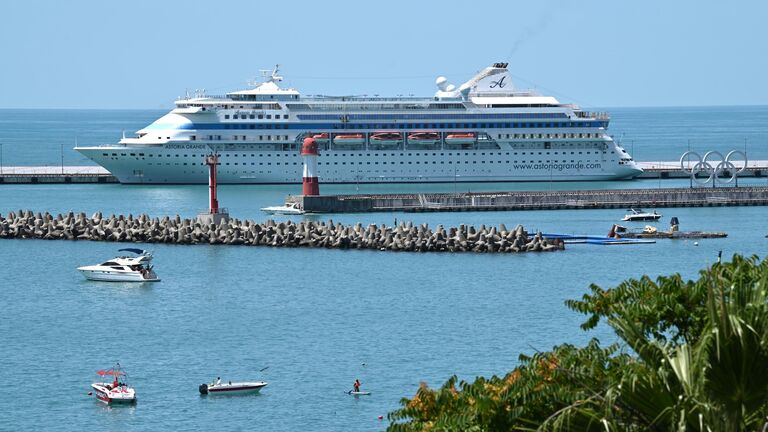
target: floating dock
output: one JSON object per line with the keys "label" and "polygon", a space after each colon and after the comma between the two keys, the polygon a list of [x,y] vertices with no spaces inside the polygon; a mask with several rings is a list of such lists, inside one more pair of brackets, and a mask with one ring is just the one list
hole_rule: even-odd
{"label": "floating dock", "polygon": [[118,183],[117,178],[104,168],[99,166],[4,166],[0,172],[0,183],[23,184],[52,183]]}
{"label": "floating dock", "polygon": [[530,191],[475,193],[392,194],[368,195],[296,196],[290,196],[285,200],[290,203],[297,202],[306,212],[325,213],[390,212],[496,211],[537,210],[612,209],[635,207],[648,207],[652,208],[673,207],[768,206],[768,187],[697,187],[693,188],[633,189],[558,191]]}

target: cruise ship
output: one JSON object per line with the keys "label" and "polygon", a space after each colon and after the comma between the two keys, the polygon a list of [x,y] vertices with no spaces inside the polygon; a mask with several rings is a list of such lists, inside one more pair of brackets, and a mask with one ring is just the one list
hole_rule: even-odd
{"label": "cruise ship", "polygon": [[80,152],[108,170],[122,183],[169,184],[206,183],[208,173],[203,156],[215,152],[220,156],[219,183],[285,184],[302,182],[301,144],[306,137],[313,137],[319,145],[318,171],[321,183],[394,183],[618,180],[633,178],[642,172],[628,152],[607,133],[609,118],[606,113],[590,112],[533,91],[514,88],[506,63],[494,63],[457,87],[448,83],[446,77],[437,77],[437,92],[430,97],[303,96],[295,88],[281,88],[278,67],[266,72],[263,80],[247,89],[216,96],[199,93],[176,100],[174,109],[130,137],[124,137],[116,144],[75,148]]}

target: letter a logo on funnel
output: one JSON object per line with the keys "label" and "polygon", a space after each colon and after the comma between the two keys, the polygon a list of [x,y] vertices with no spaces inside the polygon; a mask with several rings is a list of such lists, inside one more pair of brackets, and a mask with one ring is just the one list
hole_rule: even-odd
{"label": "letter a logo on funnel", "polygon": [[488,87],[493,88],[497,88],[495,87],[501,88],[505,87],[506,83],[505,85],[504,81],[506,77],[507,76],[503,76],[502,78],[497,81],[491,81],[491,85]]}

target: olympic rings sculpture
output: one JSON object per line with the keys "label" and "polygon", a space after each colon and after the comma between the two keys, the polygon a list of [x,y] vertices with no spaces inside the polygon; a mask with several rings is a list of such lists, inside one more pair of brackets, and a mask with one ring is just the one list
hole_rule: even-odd
{"label": "olympic rings sculpture", "polygon": [[[705,153],[703,158],[696,152],[692,151],[688,151],[683,154],[680,159],[680,163],[681,171],[686,172],[690,169],[690,175],[692,180],[701,185],[718,182],[722,184],[729,184],[736,180],[737,175],[745,171],[747,166],[747,158],[745,153],[737,150],[732,150],[724,157],[719,151],[709,151]],[[743,159],[743,165],[737,170],[731,158],[738,155]],[[720,174],[726,171],[732,174],[729,179],[720,179]],[[698,176],[699,173],[709,174],[703,182]],[[718,157],[710,162],[710,157]],[[694,160],[698,161],[691,165]],[[688,165],[686,168],[686,161]],[[715,166],[712,165],[717,162]]]}

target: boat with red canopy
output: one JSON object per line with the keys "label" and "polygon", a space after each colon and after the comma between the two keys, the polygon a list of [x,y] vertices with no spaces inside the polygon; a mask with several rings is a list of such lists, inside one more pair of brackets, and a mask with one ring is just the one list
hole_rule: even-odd
{"label": "boat with red canopy", "polygon": [[137,399],[135,390],[126,383],[127,375],[121,366],[118,362],[114,368],[104,370],[100,370],[96,372],[100,379],[107,382],[97,382],[90,385],[95,391],[95,395],[98,400],[107,404],[128,404],[135,403]]}

